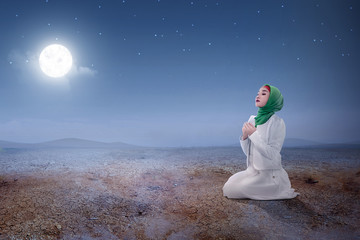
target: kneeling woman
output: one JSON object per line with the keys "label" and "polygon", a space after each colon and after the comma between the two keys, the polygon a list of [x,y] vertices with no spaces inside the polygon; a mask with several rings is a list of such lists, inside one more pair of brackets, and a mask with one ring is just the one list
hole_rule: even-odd
{"label": "kneeling woman", "polygon": [[295,198],[298,194],[291,187],[290,181],[288,175],[281,165],[281,157],[280,153],[285,137],[286,130],[284,120],[273,113],[282,109],[283,105],[283,97],[280,92],[276,87],[267,84],[261,87],[255,99],[255,105],[259,108],[257,116],[251,115],[247,123],[244,123],[242,130],[243,134],[240,138],[240,143],[243,151],[247,157],[247,169],[237,173],[230,177],[223,187],[223,195],[229,198],[263,200],[288,199]]}

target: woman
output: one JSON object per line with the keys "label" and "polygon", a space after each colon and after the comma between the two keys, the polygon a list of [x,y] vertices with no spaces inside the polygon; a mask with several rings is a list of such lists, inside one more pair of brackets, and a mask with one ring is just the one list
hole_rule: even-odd
{"label": "woman", "polygon": [[223,195],[229,198],[263,200],[286,199],[295,198],[298,194],[291,187],[290,181],[286,172],[282,167],[281,162],[281,157],[280,153],[285,137],[286,130],[284,120],[273,113],[282,109],[283,105],[283,97],[280,92],[276,87],[266,84],[259,91],[255,99],[255,105],[259,108],[257,116],[251,115],[247,123],[244,123],[242,130],[243,135],[240,138],[241,147],[247,158],[247,169],[237,173],[230,177],[223,187]]}

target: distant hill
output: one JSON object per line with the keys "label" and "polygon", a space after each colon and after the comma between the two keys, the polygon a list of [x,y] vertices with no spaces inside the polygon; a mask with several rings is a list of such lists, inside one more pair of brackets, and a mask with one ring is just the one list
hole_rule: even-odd
{"label": "distant hill", "polygon": [[283,147],[293,147],[310,146],[317,145],[321,145],[324,144],[319,142],[307,140],[294,138],[286,138],[284,142]]}
{"label": "distant hill", "polygon": [[[5,141],[0,141],[0,149],[3,148],[33,149],[52,148],[103,148],[116,149],[120,149],[143,148],[140,146],[132,145],[121,142],[117,142],[109,143],[88,140],[75,138],[65,138],[56,140],[38,143],[21,143]],[[343,143],[323,143],[319,142],[300,139],[292,138],[285,139],[283,147],[286,148],[360,148],[360,141],[347,142]],[[237,147],[241,145],[238,143],[235,144],[227,145],[228,146],[235,146]]]}
{"label": "distant hill", "polygon": [[132,145],[120,142],[107,143],[82,139],[74,138],[63,138],[65,139],[61,139],[50,141],[38,143],[20,143],[4,141],[0,141],[0,148],[123,148],[121,149],[130,148],[137,148],[141,146]]}
{"label": "distant hill", "polygon": [[[340,143],[324,143],[313,141],[301,139],[293,138],[286,138],[283,145],[283,148],[360,148],[360,141],[356,141]],[[232,144],[229,146],[241,146],[237,143],[236,144]]]}
{"label": "distant hill", "polygon": [[0,139],[0,148],[31,148],[33,144],[21,143],[11,142],[5,141],[1,141]]}
{"label": "distant hill", "polygon": [[82,139],[74,138],[67,138],[63,139],[60,139],[52,141],[37,144],[45,147],[66,148],[123,148],[134,147],[136,146],[120,142],[113,143],[109,143],[94,141]]}
{"label": "distant hill", "polygon": [[360,141],[349,142],[339,143],[324,143],[313,141],[306,140],[293,138],[287,138],[289,139],[285,139],[283,147],[288,148],[360,148]]}
{"label": "distant hill", "polygon": [[318,145],[304,146],[299,146],[299,148],[346,148],[356,148],[360,149],[360,144],[356,144],[340,143],[333,143],[329,144],[322,144]]}
{"label": "distant hill", "polygon": [[353,144],[360,145],[360,140],[356,141],[354,141],[343,143],[346,144]]}

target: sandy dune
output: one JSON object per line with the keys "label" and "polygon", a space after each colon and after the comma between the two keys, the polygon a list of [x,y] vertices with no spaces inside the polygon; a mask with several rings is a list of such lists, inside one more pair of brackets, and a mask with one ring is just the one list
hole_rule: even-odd
{"label": "sandy dune", "polygon": [[282,151],[284,168],[288,171],[293,187],[302,194],[293,200],[267,201],[241,200],[230,200],[222,196],[222,186],[232,174],[245,168],[245,157],[238,146],[227,148],[141,149],[118,150],[114,149],[51,149],[39,150],[3,149],[0,154],[0,239],[252,239],[353,239],[360,238],[360,195],[360,149],[286,149]]}

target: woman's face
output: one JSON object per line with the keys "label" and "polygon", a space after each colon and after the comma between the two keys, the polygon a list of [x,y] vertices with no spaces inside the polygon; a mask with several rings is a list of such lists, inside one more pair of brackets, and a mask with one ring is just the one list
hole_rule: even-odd
{"label": "woman's face", "polygon": [[259,91],[255,99],[255,106],[258,107],[264,107],[266,104],[269,98],[270,92],[266,89],[268,88],[262,87],[259,90]]}

